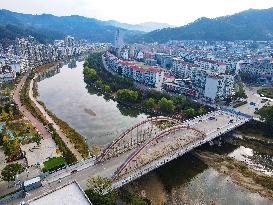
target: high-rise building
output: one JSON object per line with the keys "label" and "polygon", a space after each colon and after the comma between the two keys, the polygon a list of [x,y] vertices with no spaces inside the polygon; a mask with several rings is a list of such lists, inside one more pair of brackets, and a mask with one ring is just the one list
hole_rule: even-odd
{"label": "high-rise building", "polygon": [[123,39],[123,35],[121,30],[119,29],[118,28],[116,33],[115,40],[115,45],[113,45],[117,48],[122,48],[124,44]]}

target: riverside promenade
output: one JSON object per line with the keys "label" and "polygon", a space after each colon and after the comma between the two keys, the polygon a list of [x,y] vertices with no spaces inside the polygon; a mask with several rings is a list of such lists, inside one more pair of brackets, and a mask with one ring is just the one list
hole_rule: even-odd
{"label": "riverside promenade", "polygon": [[35,75],[35,76],[30,82],[29,96],[31,100],[40,111],[48,122],[52,124],[53,127],[66,145],[75,156],[76,157],[78,161],[82,160],[83,158],[76,148],[75,148],[73,143],[71,143],[69,139],[66,136],[61,129],[48,114],[45,109],[37,100],[33,95],[33,89],[34,81],[37,77],[37,75]]}

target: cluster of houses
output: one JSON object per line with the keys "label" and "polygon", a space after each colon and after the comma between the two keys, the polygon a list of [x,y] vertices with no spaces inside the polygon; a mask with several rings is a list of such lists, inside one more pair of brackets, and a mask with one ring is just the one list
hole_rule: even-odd
{"label": "cluster of houses", "polygon": [[163,81],[163,79],[169,77],[168,75],[164,74],[164,70],[158,67],[152,66],[147,65],[142,62],[132,61],[128,61],[120,59],[113,54],[109,52],[106,52],[105,57],[105,61],[108,68],[112,71],[117,73],[123,76],[134,80],[135,81],[151,87],[158,88],[160,87]]}
{"label": "cluster of houses", "polygon": [[51,62],[65,59],[79,56],[90,52],[106,45],[100,44],[89,43],[83,40],[76,41],[73,36],[66,36],[64,40],[56,40],[51,44],[42,44],[37,41],[34,37],[30,36],[26,38],[17,38],[12,44],[7,47],[3,48],[0,43],[0,83],[3,82],[12,81],[16,78],[16,73],[22,73],[41,65]]}
{"label": "cluster of houses", "polygon": [[241,73],[243,73],[249,75],[253,82],[251,83],[256,83],[262,85],[267,85],[269,86],[273,84],[273,58],[259,58],[261,59],[250,60],[240,63],[240,69]]}
{"label": "cluster of houses", "polygon": [[214,41],[210,42],[204,41],[171,41],[165,44],[153,43],[132,44],[128,45],[124,44],[120,33],[117,34],[114,46],[110,48],[105,58],[109,68],[121,75],[128,77],[144,84],[169,91],[181,93],[199,98],[210,102],[221,101],[235,94],[235,82],[234,77],[240,73],[249,73],[254,76],[263,84],[268,83],[272,83],[272,59],[273,47],[272,42],[239,41],[231,42],[221,42]]}

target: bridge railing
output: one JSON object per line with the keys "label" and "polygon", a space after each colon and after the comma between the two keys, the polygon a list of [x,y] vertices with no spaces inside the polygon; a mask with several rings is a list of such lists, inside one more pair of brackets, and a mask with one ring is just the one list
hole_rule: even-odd
{"label": "bridge railing", "polygon": [[223,111],[231,113],[235,115],[241,116],[249,119],[253,119],[254,118],[250,115],[243,113],[239,111],[233,110],[235,109],[225,108],[221,108],[222,111],[223,109]]}

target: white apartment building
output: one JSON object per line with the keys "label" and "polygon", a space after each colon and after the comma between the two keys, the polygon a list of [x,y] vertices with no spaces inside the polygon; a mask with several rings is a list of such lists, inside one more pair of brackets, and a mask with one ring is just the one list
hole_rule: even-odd
{"label": "white apartment building", "polygon": [[173,66],[170,72],[178,78],[190,80],[192,83],[192,87],[196,92],[196,97],[205,98],[209,100],[213,101],[224,98],[231,95],[233,91],[234,81],[233,76],[224,74],[227,66],[223,63],[211,60],[198,60],[199,65],[186,62],[181,58],[173,58]]}
{"label": "white apartment building", "polygon": [[242,73],[247,73],[254,77],[256,77],[260,79],[266,79],[270,82],[273,82],[273,58],[266,58],[262,59],[254,60],[253,61],[240,64],[240,69]]}
{"label": "white apartment building", "polygon": [[226,71],[226,65],[225,63],[213,60],[201,58],[196,58],[198,59],[195,59],[194,63],[199,66],[203,68],[201,69],[204,69],[209,72],[220,74],[224,74]]}
{"label": "white apartment building", "polygon": [[107,66],[114,72],[115,72],[123,76],[133,79],[133,80],[150,86],[157,87],[159,83],[162,83],[162,79],[164,75],[162,70],[158,68],[147,66],[144,68],[137,65],[136,62],[124,61],[121,60],[116,57],[112,54],[108,52],[106,54],[106,58],[105,58]]}
{"label": "white apartment building", "polygon": [[233,76],[229,75],[207,75],[206,78],[204,93],[204,97],[209,100],[212,101],[224,99],[224,98],[232,95],[233,94],[233,90],[234,80]]}
{"label": "white apartment building", "polygon": [[178,78],[182,78],[181,79],[185,78],[189,78],[191,75],[192,69],[194,68],[198,68],[199,66],[185,61],[181,58],[174,58],[173,57],[172,62],[171,74]]}

